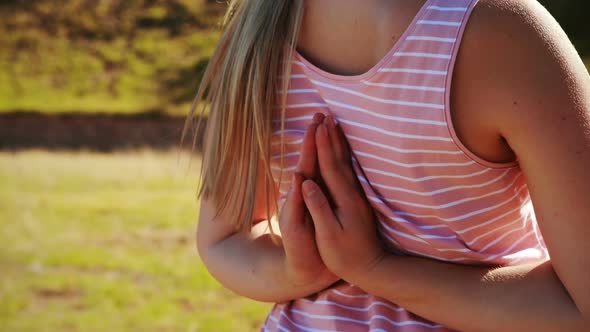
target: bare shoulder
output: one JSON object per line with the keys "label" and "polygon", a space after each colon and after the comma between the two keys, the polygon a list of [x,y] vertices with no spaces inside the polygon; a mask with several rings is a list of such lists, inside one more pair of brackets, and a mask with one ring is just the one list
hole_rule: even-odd
{"label": "bare shoulder", "polygon": [[590,242],[586,240],[590,230],[590,206],[587,201],[590,196],[590,97],[590,77],[577,52],[555,19],[535,0],[481,0],[473,12],[466,29],[457,64],[458,71],[454,75],[460,88],[455,91],[457,116],[468,119],[466,128],[482,128],[483,137],[501,137],[518,157],[520,167],[526,179],[540,230],[550,254],[552,267],[578,307],[587,313],[590,307],[590,293],[586,287],[590,276],[590,259],[586,253],[590,251]]}
{"label": "bare shoulder", "polygon": [[[584,69],[583,63],[567,36],[553,16],[539,3],[535,0],[480,0],[473,12],[465,36],[465,48],[479,59],[481,70],[497,72],[492,78],[501,77],[507,73],[517,73],[529,69],[537,69],[531,74],[542,75],[554,75],[565,69]],[[536,65],[548,65],[548,68],[536,67]]]}
{"label": "bare shoulder", "polygon": [[482,157],[498,161],[507,160],[511,151],[517,148],[514,141],[510,142],[513,135],[540,118],[539,112],[558,113],[565,111],[558,107],[551,107],[572,98],[582,102],[583,98],[588,99],[588,74],[577,52],[560,26],[541,4],[534,0],[480,0],[469,19],[461,45],[453,78],[453,117],[457,131],[461,131],[466,144]]}
{"label": "bare shoulder", "polygon": [[[539,226],[550,254],[552,267],[578,307],[587,314],[590,309],[590,293],[586,287],[590,276],[590,259],[586,253],[590,251],[590,243],[587,239],[590,229],[590,206],[587,201],[590,196],[590,98],[590,77],[577,52],[555,19],[535,0],[481,0],[473,12],[464,37],[459,78],[469,92],[458,91],[461,101],[465,100],[485,123],[484,127],[502,137],[518,157],[520,166],[525,176]],[[461,105],[458,110],[468,115],[467,109]]]}

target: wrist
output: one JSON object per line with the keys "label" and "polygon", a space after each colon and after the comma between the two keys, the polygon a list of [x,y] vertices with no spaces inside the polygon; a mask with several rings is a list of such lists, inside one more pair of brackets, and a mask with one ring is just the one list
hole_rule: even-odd
{"label": "wrist", "polygon": [[363,289],[369,289],[374,286],[375,282],[379,280],[383,270],[384,270],[384,265],[388,265],[392,259],[394,260],[400,258],[396,256],[385,251],[383,251],[372,260],[366,267],[366,268],[350,277],[347,281]]}

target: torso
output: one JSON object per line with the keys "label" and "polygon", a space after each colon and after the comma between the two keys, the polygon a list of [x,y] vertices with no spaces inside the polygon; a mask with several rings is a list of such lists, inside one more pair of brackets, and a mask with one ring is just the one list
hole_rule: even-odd
{"label": "torso", "polygon": [[[299,52],[318,67],[338,75],[359,75],[373,67],[389,50],[396,43],[425,1],[395,0],[391,1],[377,0],[366,1],[344,0],[325,0],[321,1],[307,1],[297,48]],[[479,88],[474,82],[482,81],[472,73],[481,72],[481,67],[485,66],[480,57],[482,41],[477,28],[468,23],[456,62],[451,92],[451,114],[456,133],[463,144],[479,157],[492,162],[507,162],[515,160],[515,156],[512,150],[494,125],[494,107],[489,105],[483,108],[481,102],[490,100],[488,90]],[[477,22],[478,8],[474,9],[471,22]]]}
{"label": "torso", "polygon": [[[305,130],[316,112],[333,115],[339,122],[353,153],[352,165],[366,196],[376,213],[376,222],[385,245],[392,253],[417,256],[459,264],[492,266],[518,264],[548,258],[548,252],[538,229],[526,181],[507,144],[502,141],[498,124],[510,122],[502,115],[512,111],[512,90],[502,96],[498,84],[504,83],[507,76],[495,75],[494,70],[505,69],[511,62],[488,54],[481,43],[491,44],[498,49],[491,32],[499,25],[490,23],[488,10],[475,7],[477,0],[457,0],[450,4],[443,0],[414,1],[406,0],[366,0],[359,6],[355,0],[324,0],[307,3],[303,26],[292,66],[286,109],[274,108],[271,169],[280,193],[276,203],[281,207],[290,188],[289,178],[297,163]],[[275,306],[265,322],[264,331],[308,331],[312,330],[362,331],[371,330],[450,331],[353,285],[341,282],[311,296]],[[278,149],[280,136],[284,137],[285,149]],[[474,7],[473,16],[485,15],[467,20]]]}

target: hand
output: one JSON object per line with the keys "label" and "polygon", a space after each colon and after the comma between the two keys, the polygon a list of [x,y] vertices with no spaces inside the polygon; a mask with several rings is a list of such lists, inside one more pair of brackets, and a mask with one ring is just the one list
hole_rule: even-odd
{"label": "hand", "polygon": [[[327,188],[328,196],[323,191],[316,181],[307,178],[303,183],[304,201],[311,214],[315,228],[317,245],[322,259],[330,271],[349,282],[353,282],[370,270],[385,256],[386,252],[378,237],[373,210],[367,200],[365,195],[352,167],[351,158],[351,151],[340,127],[335,124],[330,114],[317,128],[315,138],[321,176]],[[328,197],[332,199],[335,205],[332,209]]]}
{"label": "hand", "polygon": [[323,114],[317,112],[312,122],[306,131],[302,145],[298,164],[294,173],[291,187],[279,216],[279,225],[286,257],[285,264],[289,283],[295,287],[320,281],[326,287],[340,279],[327,269],[322,260],[315,241],[315,235],[313,222],[305,207],[301,191],[301,187],[304,177],[318,180],[319,176],[318,171],[315,139],[317,126],[323,119]]}

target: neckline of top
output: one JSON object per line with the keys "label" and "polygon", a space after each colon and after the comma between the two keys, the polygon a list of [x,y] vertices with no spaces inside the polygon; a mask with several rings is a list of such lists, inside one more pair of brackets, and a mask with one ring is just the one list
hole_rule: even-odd
{"label": "neckline of top", "polygon": [[401,46],[408,36],[414,29],[420,17],[422,17],[428,6],[431,0],[425,0],[425,1],[403,33],[385,55],[375,64],[369,69],[363,73],[355,75],[341,75],[332,73],[324,70],[318,67],[308,60],[295,49],[294,50],[294,60],[302,63],[304,67],[310,69],[312,73],[324,79],[337,82],[341,82],[343,81],[351,83],[361,83],[361,81],[368,79],[377,73],[385,63],[391,59]]}

